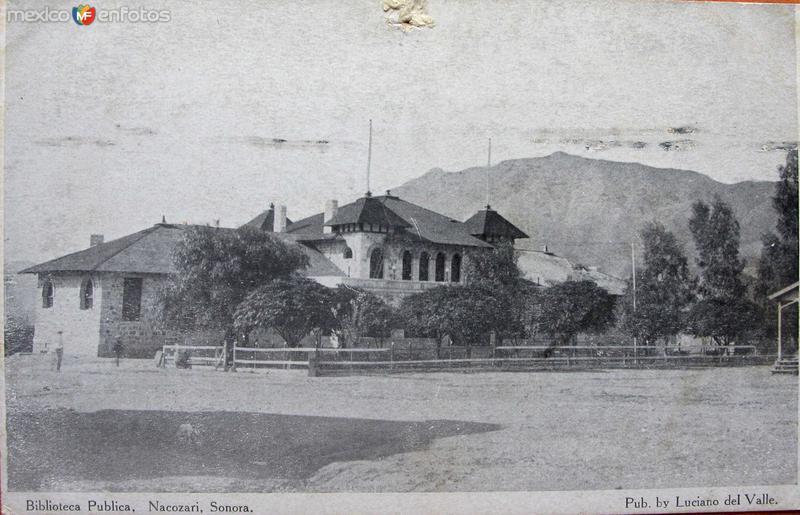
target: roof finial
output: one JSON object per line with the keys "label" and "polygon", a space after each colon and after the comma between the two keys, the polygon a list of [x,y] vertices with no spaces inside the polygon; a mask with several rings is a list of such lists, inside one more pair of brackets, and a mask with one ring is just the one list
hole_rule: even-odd
{"label": "roof finial", "polygon": [[490,136],[488,143],[488,156],[486,176],[486,209],[487,211],[491,208],[490,203],[490,173],[489,169],[491,168],[491,145],[492,141]]}
{"label": "roof finial", "polygon": [[269,207],[270,210],[274,210],[275,207],[274,202],[270,202]]}
{"label": "roof finial", "polygon": [[369,197],[371,196],[370,187],[370,173],[371,163],[372,141],[372,118],[369,121],[369,133],[368,156],[367,166],[366,181],[366,196]]}
{"label": "roof finial", "polygon": [[161,223],[164,224],[166,224],[165,216],[166,215],[162,214],[162,219]]}

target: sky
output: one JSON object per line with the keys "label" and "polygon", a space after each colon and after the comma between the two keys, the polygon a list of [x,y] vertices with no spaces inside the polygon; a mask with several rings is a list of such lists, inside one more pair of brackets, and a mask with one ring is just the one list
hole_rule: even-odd
{"label": "sky", "polygon": [[[582,156],[698,171],[726,183],[748,180],[776,180],[776,167],[785,160],[785,144],[797,141],[797,85],[794,7],[645,0],[427,0],[436,27],[405,32],[388,23],[380,0],[349,1],[243,0],[236,3],[132,0],[91,4],[100,9],[148,7],[167,10],[171,19],[167,23],[97,22],[91,24],[10,22],[6,24],[4,226],[5,260],[41,261],[87,247],[90,233],[103,233],[108,241],[161,221],[240,225],[273,203],[288,205],[288,217],[296,219],[321,211],[327,198],[348,202],[364,194],[369,119],[374,125],[370,189],[379,193],[438,167],[450,172],[487,163],[487,138],[492,137],[492,161],[547,155],[558,150]],[[7,9],[73,9],[73,2],[11,1]]]}

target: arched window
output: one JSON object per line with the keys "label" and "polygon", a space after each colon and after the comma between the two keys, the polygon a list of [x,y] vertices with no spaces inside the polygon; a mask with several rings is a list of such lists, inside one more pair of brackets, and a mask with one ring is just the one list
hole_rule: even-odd
{"label": "arched window", "polygon": [[54,287],[50,279],[46,279],[44,283],[42,289],[42,304],[43,308],[52,308],[54,300]]}
{"label": "arched window", "polygon": [[451,271],[450,278],[451,282],[456,282],[456,283],[460,282],[461,276],[461,258],[460,254],[454,254],[451,260]]}
{"label": "arched window", "polygon": [[403,252],[402,261],[402,280],[412,280],[412,256],[411,252],[407,250]]}
{"label": "arched window", "polygon": [[343,252],[343,258],[346,259],[352,259],[353,255],[352,249],[346,246]]}
{"label": "arched window", "polygon": [[89,278],[84,279],[81,285],[80,296],[80,309],[84,310],[88,309],[92,309],[93,305],[93,281]]}
{"label": "arched window", "polygon": [[381,248],[377,248],[372,251],[370,258],[370,273],[369,277],[376,279],[382,279],[384,274],[384,259],[383,252]]}
{"label": "arched window", "polygon": [[429,254],[426,252],[422,252],[420,256],[419,267],[419,281],[429,281]]}
{"label": "arched window", "polygon": [[443,282],[445,279],[445,255],[441,252],[437,254],[435,262],[435,282]]}

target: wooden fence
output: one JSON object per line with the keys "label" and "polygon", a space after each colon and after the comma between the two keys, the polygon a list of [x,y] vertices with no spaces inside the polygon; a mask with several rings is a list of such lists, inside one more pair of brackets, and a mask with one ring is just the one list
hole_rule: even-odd
{"label": "wooden fence", "polygon": [[739,346],[727,348],[725,353],[703,349],[700,353],[689,354],[677,348],[637,346],[579,346],[554,348],[550,346],[496,346],[421,348],[415,349],[411,346],[393,344],[385,348],[362,348],[342,349],[321,347],[285,348],[262,348],[234,347],[232,358],[236,368],[241,370],[267,368],[295,368],[308,369],[310,375],[333,375],[359,373],[384,373],[388,372],[461,369],[468,370],[492,369],[543,370],[604,368],[671,368],[758,365],[772,363],[774,356],[758,355],[754,346]]}
{"label": "wooden fence", "polygon": [[215,368],[224,366],[224,346],[207,346],[185,345],[163,345],[162,352],[159,361],[159,366],[165,367],[170,365],[175,366],[176,360],[179,352],[188,352],[187,364],[191,366],[214,366]]}

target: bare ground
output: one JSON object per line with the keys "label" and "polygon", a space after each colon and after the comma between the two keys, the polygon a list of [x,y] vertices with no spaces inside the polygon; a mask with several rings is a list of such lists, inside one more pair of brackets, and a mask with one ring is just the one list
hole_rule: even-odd
{"label": "bare ground", "polygon": [[[60,375],[49,369],[48,359],[40,356],[17,356],[6,360],[6,383],[9,424],[9,475],[10,489],[142,491],[401,491],[557,490],[783,484],[797,482],[797,377],[771,375],[768,367],[570,372],[419,373],[388,376],[310,378],[300,371],[284,371],[227,373],[196,369],[189,371],[155,369],[151,361],[126,361],[117,369],[112,361],[67,359]],[[176,432],[182,422],[199,428],[201,444],[189,447],[177,441]]]}

